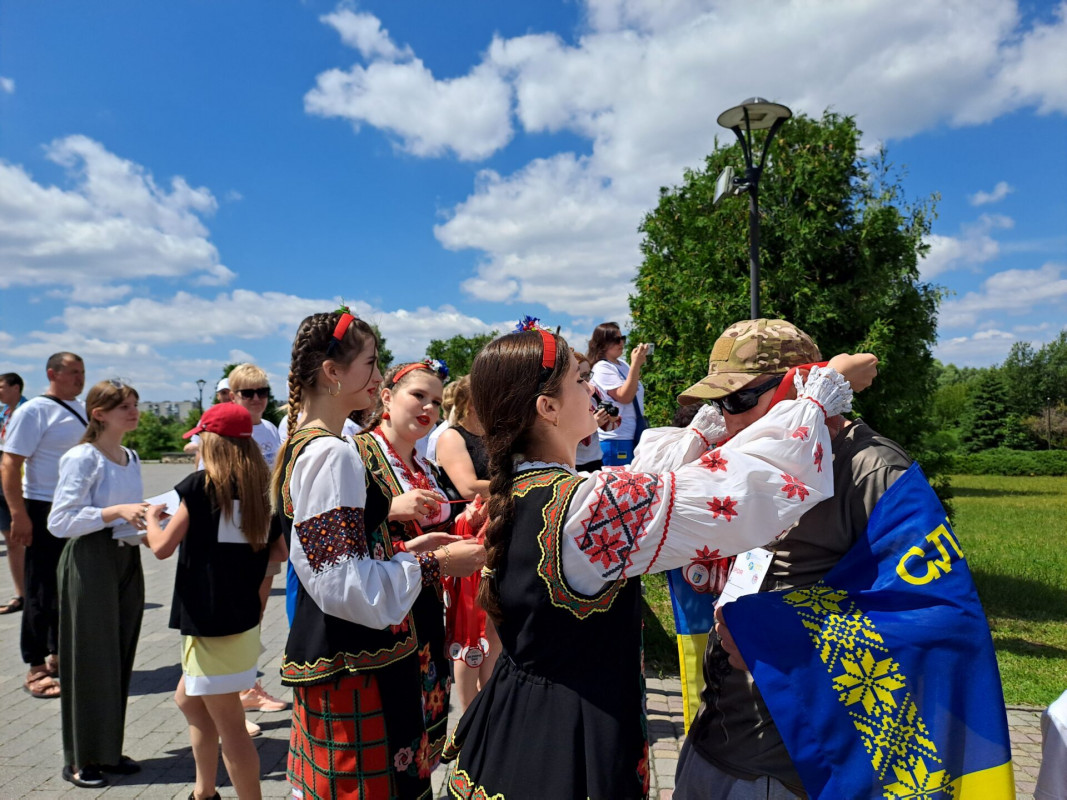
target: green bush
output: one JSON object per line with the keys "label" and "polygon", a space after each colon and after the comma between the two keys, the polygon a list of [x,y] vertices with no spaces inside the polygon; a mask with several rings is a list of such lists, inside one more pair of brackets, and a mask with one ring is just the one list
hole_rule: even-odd
{"label": "green bush", "polygon": [[1056,476],[1067,475],[1067,451],[1059,450],[1033,451],[1022,451],[1005,448],[996,448],[973,453],[957,453],[953,455],[952,471],[957,474],[976,475],[1031,476]]}

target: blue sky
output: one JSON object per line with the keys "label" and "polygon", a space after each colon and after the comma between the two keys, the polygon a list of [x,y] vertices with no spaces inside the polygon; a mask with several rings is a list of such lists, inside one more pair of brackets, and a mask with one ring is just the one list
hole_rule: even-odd
{"label": "blue sky", "polygon": [[333,307],[340,296],[381,327],[397,357],[420,357],[429,339],[502,327],[526,312],[540,315],[579,342],[601,320],[625,318],[630,281],[639,262],[637,226],[662,186],[674,184],[712,148],[718,112],[756,93],[815,116],[828,107],[856,116],[869,148],[885,142],[912,198],[941,193],[924,276],[950,291],[940,316],[938,357],[964,366],[1000,362],[1017,339],[1043,344],[1067,326],[1067,3],[1001,0],[807,3],[800,0],[584,0],[580,2],[250,2],[40,2],[0,6],[0,371],[19,370],[34,393],[43,390],[45,357],[64,348],[84,355],[89,379],[127,376],[147,399],[195,398],[195,379],[214,380],[226,361],[255,360],[282,387],[292,332],[305,314]]}

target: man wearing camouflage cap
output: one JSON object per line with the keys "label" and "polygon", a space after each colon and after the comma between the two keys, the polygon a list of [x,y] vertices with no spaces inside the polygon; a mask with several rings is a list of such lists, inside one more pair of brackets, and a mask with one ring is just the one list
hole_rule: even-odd
{"label": "man wearing camouflage cap", "polygon": [[[803,786],[749,671],[728,665],[729,654],[719,636],[712,635],[705,654],[702,704],[691,726],[677,767],[675,800],[774,800],[804,796]],[[901,447],[873,430],[861,420],[849,421],[837,416],[827,422],[832,436],[834,495],[813,508],[788,532],[768,531],[768,546],[774,555],[759,590],[782,592],[813,585],[837,563],[865,531],[870,512],[884,492],[906,471],[912,461]],[[710,355],[708,375],[678,397],[682,404],[711,400],[721,407],[729,435],[734,435],[764,416],[770,409],[775,390],[789,369],[823,361],[818,348],[808,335],[787,321],[762,319],[739,322],[729,327],[717,340]],[[727,647],[732,643],[725,631]]]}

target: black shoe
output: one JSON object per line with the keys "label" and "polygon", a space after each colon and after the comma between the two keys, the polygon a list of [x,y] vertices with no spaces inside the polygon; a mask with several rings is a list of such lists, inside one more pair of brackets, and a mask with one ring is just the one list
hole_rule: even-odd
{"label": "black shoe", "polygon": [[[210,798],[207,800],[221,800],[221,795],[217,792]],[[189,800],[196,800],[195,795],[195,791],[189,794]]]}
{"label": "black shoe", "polygon": [[108,785],[108,781],[95,766],[89,765],[82,767],[80,771],[75,772],[72,766],[67,765],[62,768],[62,778],[78,787],[85,788],[100,788]]}
{"label": "black shoe", "polygon": [[124,775],[131,775],[141,771],[141,767],[138,763],[128,756],[122,755],[119,762],[113,765],[103,765],[100,767],[101,771],[108,773]]}

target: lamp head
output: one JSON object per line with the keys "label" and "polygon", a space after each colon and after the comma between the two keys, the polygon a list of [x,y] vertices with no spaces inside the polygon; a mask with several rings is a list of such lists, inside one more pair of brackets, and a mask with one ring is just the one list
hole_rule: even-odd
{"label": "lamp head", "polygon": [[[744,130],[761,130],[771,128],[777,120],[786,120],[792,117],[792,111],[786,106],[758,97],[751,97],[739,105],[722,112],[716,120],[719,125],[726,128],[740,128]],[[746,108],[748,112],[748,123],[746,126],[745,115]]]}

